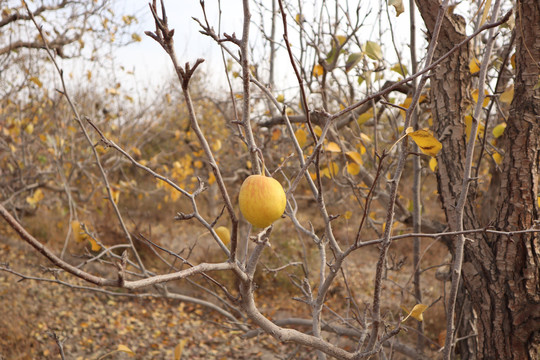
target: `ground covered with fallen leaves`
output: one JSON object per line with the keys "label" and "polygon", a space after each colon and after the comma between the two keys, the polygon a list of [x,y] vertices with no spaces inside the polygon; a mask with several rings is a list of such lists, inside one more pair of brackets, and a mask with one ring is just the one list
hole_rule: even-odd
{"label": "ground covered with fallen leaves", "polygon": [[[181,349],[182,359],[276,359],[276,353],[294,352],[295,348],[282,347],[273,339],[265,335],[247,340],[242,338],[240,333],[230,331],[223,319],[210,311],[195,305],[163,299],[137,299],[114,296],[70,288],[56,284],[29,280],[19,281],[20,277],[4,272],[0,272],[0,306],[2,310],[0,320],[0,360],[61,359],[54,335],[61,341],[66,359],[174,359],[175,352]],[[11,268],[27,275],[50,277],[43,273],[43,266],[49,266],[48,262],[20,240],[3,238],[0,242],[0,258],[3,263],[8,263]],[[299,355],[294,358],[311,358],[304,350],[305,357]]]}
{"label": "ground covered with fallen leaves", "polygon": [[[160,298],[135,298],[116,296],[68,287],[53,283],[25,279],[4,271],[0,271],[0,360],[61,359],[57,341],[61,343],[66,359],[80,360],[123,359],[302,359],[315,359],[316,355],[314,351],[292,344],[282,344],[267,334],[248,339],[242,338],[243,332],[233,330],[223,317],[208,309],[189,303]],[[345,269],[349,276],[347,286],[340,280],[326,298],[328,306],[341,306],[349,296],[345,288],[350,287],[356,300],[362,308],[369,307],[373,290],[373,275],[378,249],[374,247],[365,250]],[[280,279],[261,271],[258,278],[257,303],[263,313],[270,318],[309,317],[309,307],[293,299],[290,281]],[[54,279],[50,262],[11,232],[0,231],[0,264],[28,276]],[[383,305],[383,316],[390,325],[401,312],[400,303],[412,309],[413,301],[405,298],[402,286],[410,283],[410,262],[407,256],[412,251],[410,242],[397,242],[390,255],[390,264],[404,262],[404,266],[392,266],[402,270],[389,271],[384,287],[387,291]],[[430,280],[429,274],[424,274],[425,283],[424,292],[427,304],[436,303],[426,311],[424,322],[427,336],[432,339],[426,350],[436,351],[438,347],[436,343],[444,328],[444,314],[441,301],[436,301],[442,292],[440,283]],[[351,351],[356,345],[351,339],[327,334],[329,341]],[[426,266],[431,262],[440,263],[441,251],[433,248],[429,252],[434,259],[426,259]],[[406,343],[411,343],[415,331],[411,328],[398,336]],[[59,278],[67,280],[73,285],[90,286],[81,280],[61,274]],[[265,251],[266,261],[274,256],[274,247]],[[278,246],[282,250],[293,244],[289,241]],[[393,360],[406,358],[394,353]],[[410,320],[405,325],[415,326],[415,322]],[[57,244],[45,244],[58,249]],[[335,308],[336,312],[344,312],[342,308]]]}

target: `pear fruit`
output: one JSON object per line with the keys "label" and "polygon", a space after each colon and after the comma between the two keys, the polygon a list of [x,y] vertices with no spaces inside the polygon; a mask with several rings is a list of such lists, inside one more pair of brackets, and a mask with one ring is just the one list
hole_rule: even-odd
{"label": "pear fruit", "polygon": [[246,220],[250,222],[254,227],[264,228],[270,225],[276,220],[280,218],[284,212],[286,205],[286,196],[282,186],[276,179],[262,175],[250,175],[243,183],[240,189],[239,196],[239,204],[240,210]]}
{"label": "pear fruit", "polygon": [[224,226],[220,226],[216,228],[215,231],[218,236],[225,245],[228,246],[230,242],[230,232],[228,228]]}

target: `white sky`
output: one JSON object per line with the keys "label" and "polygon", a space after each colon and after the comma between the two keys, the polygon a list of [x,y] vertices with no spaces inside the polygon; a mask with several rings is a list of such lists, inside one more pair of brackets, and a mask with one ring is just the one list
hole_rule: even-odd
{"label": "white sky", "polygon": [[[118,66],[123,65],[128,69],[134,69],[136,79],[143,84],[149,81],[151,86],[173,75],[172,63],[162,48],[152,39],[144,34],[144,31],[152,31],[156,28],[148,6],[148,0],[121,0],[117,8],[119,13],[134,13],[138,19],[137,32],[142,36],[142,41],[117,50],[116,58]],[[188,62],[193,63],[198,58],[204,58],[206,62],[200,66],[204,71],[209,72],[213,69],[222,66],[221,54],[216,43],[208,37],[199,33],[199,26],[191,17],[203,18],[202,11],[198,0],[165,0],[169,27],[175,29],[174,41],[177,55],[181,64]],[[228,33],[236,32],[241,37],[242,13],[241,1],[222,0],[222,30]],[[206,1],[207,14],[209,22],[217,28],[218,20],[217,7],[217,0]]]}

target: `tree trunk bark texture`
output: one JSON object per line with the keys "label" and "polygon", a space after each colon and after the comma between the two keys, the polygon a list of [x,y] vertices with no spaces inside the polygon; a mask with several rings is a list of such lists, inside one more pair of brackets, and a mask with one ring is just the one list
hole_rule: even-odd
{"label": "tree trunk bark texture", "polygon": [[[464,289],[459,295],[456,323],[459,327],[457,337],[466,337],[455,348],[461,359],[540,359],[540,241],[536,232],[511,236],[480,235],[466,242],[462,274]],[[496,178],[500,181],[495,214],[490,221],[498,230],[511,231],[527,229],[534,226],[539,214],[537,201],[540,140],[540,89],[533,90],[540,76],[540,0],[518,0],[515,7],[516,55],[516,73],[514,81],[514,96],[505,132],[504,150],[505,154],[501,172]],[[461,190],[466,149],[464,117],[470,104],[469,92],[471,81],[468,65],[472,57],[470,49],[466,45],[449,57],[435,69],[431,78],[431,100],[435,132],[444,146],[438,158],[438,185],[441,202],[451,230],[456,228],[455,206]],[[435,59],[443,55],[466,37],[462,21],[455,15],[447,14],[438,41]],[[472,182],[465,211],[464,229],[480,228],[483,208],[476,206],[476,188]],[[417,5],[429,32],[433,29],[440,2],[429,0],[416,0]],[[466,308],[468,298],[473,308]]]}

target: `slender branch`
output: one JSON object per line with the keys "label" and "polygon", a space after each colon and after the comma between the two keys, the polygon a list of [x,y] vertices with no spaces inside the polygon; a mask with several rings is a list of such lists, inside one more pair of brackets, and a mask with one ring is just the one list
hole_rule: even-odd
{"label": "slender branch", "polygon": [[[464,166],[463,179],[460,193],[455,210],[455,214],[456,224],[450,224],[456,231],[460,231],[464,229],[464,210],[468,195],[469,186],[471,181],[472,164],[474,157],[474,149],[476,141],[479,124],[478,119],[481,113],[483,105],[485,84],[488,67],[491,60],[491,54],[495,40],[495,29],[491,28],[489,32],[487,45],[480,69],[477,104],[474,110],[472,123],[469,141],[467,145],[466,158]],[[452,279],[447,308],[447,322],[445,346],[443,352],[443,360],[450,360],[454,344],[453,342],[454,334],[454,320],[455,308],[457,300],[457,294],[459,290],[464,253],[464,248],[466,240],[464,234],[457,235],[454,251],[454,261],[452,269]],[[500,0],[497,0],[493,6],[491,15],[491,19],[498,19],[500,4]]]}
{"label": "slender branch", "polygon": [[[229,257],[231,261],[235,262],[236,258],[238,231],[238,220],[219,167],[216,161],[210,146],[199,125],[189,90],[189,83],[193,74],[197,68],[204,60],[199,58],[192,67],[186,62],[184,68],[180,66],[174,49],[173,40],[174,30],[169,29],[165,13],[165,9],[162,3],[162,18],[158,17],[155,0],[153,5],[149,5],[156,23],[156,29],[154,33],[148,32],[144,32],[158,42],[166,51],[172,62],[182,87],[184,98],[188,111],[191,126],[197,137],[206,155],[214,173],[218,186],[232,223],[231,244],[231,251],[226,247],[215,233],[210,227],[214,237],[222,249]],[[192,199],[192,205],[195,210],[195,216],[202,222],[202,217],[197,215],[195,199]]]}
{"label": "slender branch", "polygon": [[91,149],[102,178],[102,180],[107,192],[107,197],[112,207],[125,236],[130,245],[139,267],[143,273],[147,273],[145,267],[134,245],[130,232],[129,232],[118,207],[113,198],[111,187],[106,173],[100,160],[100,157],[93,143],[78,111],[70,97],[64,79],[63,72],[60,68],[50,49],[44,33],[42,27],[38,25],[36,19],[26,3],[24,3],[29,15],[40,34],[48,56],[55,68],[60,78],[62,86],[62,94],[68,103],[83,134],[88,144]]}
{"label": "slender branch", "polygon": [[[390,200],[387,209],[386,221],[384,237],[377,262],[375,280],[372,310],[373,322],[370,338],[367,349],[372,350],[375,346],[378,336],[378,332],[381,324],[380,311],[380,304],[382,289],[382,276],[388,250],[391,243],[391,234],[394,217],[395,200],[396,200],[398,187],[404,168],[406,158],[408,154],[408,143],[406,138],[401,144],[400,154],[394,175],[391,181]],[[425,67],[423,71],[419,71],[422,75],[420,82],[413,97],[411,104],[406,114],[404,129],[410,126],[411,117],[418,101],[423,87],[427,81],[427,73],[425,70],[430,67],[433,57],[444,15],[447,9],[449,0],[445,0],[444,4],[440,7],[433,33],[429,46],[425,62]]]}
{"label": "slender branch", "polygon": [[347,107],[342,110],[331,115],[328,121],[333,121],[347,113],[378,97],[383,96],[401,86],[412,81],[415,78],[417,78],[429,72],[451,55],[462,46],[469,42],[481,33],[486,30],[497,27],[502,24],[508,21],[512,13],[511,9],[499,20],[485,25],[480,28],[455,46],[445,54],[420,71],[400,81],[385,89],[371,95],[358,102]]}

